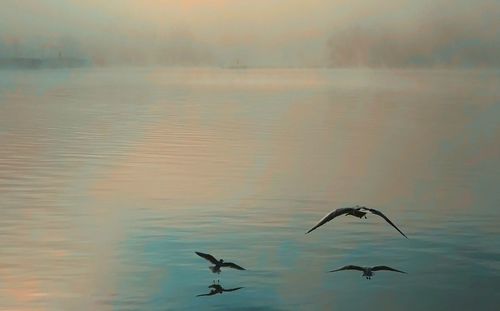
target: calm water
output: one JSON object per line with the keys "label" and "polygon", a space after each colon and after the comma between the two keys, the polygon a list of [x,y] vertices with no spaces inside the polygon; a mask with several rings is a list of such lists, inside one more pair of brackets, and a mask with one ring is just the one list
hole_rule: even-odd
{"label": "calm water", "polygon": [[[80,70],[0,71],[0,310],[328,310],[332,309],[409,310],[496,310],[500,285],[500,73],[489,71],[235,70],[125,69],[84,69]],[[350,217],[339,218],[307,236],[303,233],[333,208],[361,204],[383,210],[411,239],[406,239],[375,215],[363,221]],[[194,251],[207,252],[246,267],[248,271],[224,271],[219,280],[225,288],[244,286],[240,290],[210,297],[200,297],[215,278]],[[357,272],[325,273],[347,264],[392,266],[409,274],[380,272],[370,281]]]}

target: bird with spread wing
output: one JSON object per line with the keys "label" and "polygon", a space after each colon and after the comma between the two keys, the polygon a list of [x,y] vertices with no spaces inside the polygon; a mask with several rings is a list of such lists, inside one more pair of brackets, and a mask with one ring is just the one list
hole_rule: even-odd
{"label": "bird with spread wing", "polygon": [[246,270],[246,269],[234,263],[230,262],[226,262],[225,263],[223,259],[218,260],[213,256],[212,255],[200,252],[195,252],[197,255],[203,258],[213,264],[215,266],[210,266],[209,269],[214,273],[220,274],[221,270],[221,268],[225,267],[226,268],[231,268],[239,270]]}
{"label": "bird with spread wing", "polygon": [[361,271],[363,272],[362,276],[366,277],[366,279],[370,279],[374,275],[374,271],[391,271],[395,272],[404,273],[406,274],[406,272],[402,271],[386,266],[385,266],[363,267],[354,265],[348,265],[341,268],[334,270],[328,272],[334,272],[346,270],[356,270]]}
{"label": "bird with spread wing", "polygon": [[367,212],[374,214],[381,217],[407,239],[407,236],[387,217],[381,212],[375,209],[356,205],[355,207],[351,207],[339,208],[329,213],[322,218],[316,225],[306,232],[306,234],[311,232],[321,226],[339,216],[343,215],[350,216],[348,215],[354,216],[360,218],[367,218],[366,216]]}

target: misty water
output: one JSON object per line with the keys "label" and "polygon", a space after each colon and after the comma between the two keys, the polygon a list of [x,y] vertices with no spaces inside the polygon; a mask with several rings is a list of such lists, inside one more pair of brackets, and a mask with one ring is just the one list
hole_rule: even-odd
{"label": "misty water", "polygon": [[[0,310],[328,310],[332,309],[409,310],[495,310],[500,286],[500,92],[498,71],[460,70],[346,70],[252,69],[87,68],[67,70],[0,70]],[[331,209],[359,204],[382,210],[410,239],[406,239],[375,214],[363,220],[342,216],[308,235],[303,234]],[[208,270],[209,263],[194,254],[198,250],[241,265],[248,271],[224,270],[219,278],[224,288],[245,287],[237,291],[199,298],[218,277]],[[379,272],[369,281],[358,271],[326,272],[350,264],[365,266],[386,265],[409,273]]]}

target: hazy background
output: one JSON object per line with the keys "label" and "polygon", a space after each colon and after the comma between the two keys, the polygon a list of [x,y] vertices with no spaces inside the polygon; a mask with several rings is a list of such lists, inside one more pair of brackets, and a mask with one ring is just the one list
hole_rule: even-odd
{"label": "hazy background", "polygon": [[292,0],[240,1],[236,0],[146,0],[142,1],[122,0],[99,1],[95,0],[2,0],[0,12],[0,58],[24,57],[49,58],[58,56],[82,58],[96,65],[124,64],[133,65],[229,66],[238,62],[247,66],[388,66],[395,67],[418,66],[499,66],[500,38],[498,31],[500,22],[500,2],[492,0],[467,1],[453,0],[386,1],[365,0],[343,1],[312,0],[308,1]]}
{"label": "hazy background", "polygon": [[[44,310],[349,310],[497,310],[500,287],[500,191],[500,138],[499,1],[278,1],[0,0],[0,237],[0,311]],[[365,220],[342,217],[309,235],[303,234],[332,208],[363,204],[383,211],[410,237],[406,239],[376,215]],[[223,287],[246,287],[239,291],[211,297],[198,297],[215,278],[194,251],[206,252],[244,266],[249,271],[226,271],[219,277]],[[354,272],[325,273],[346,264],[392,266],[409,274],[379,273],[370,282]],[[47,67],[51,70],[18,70]]]}

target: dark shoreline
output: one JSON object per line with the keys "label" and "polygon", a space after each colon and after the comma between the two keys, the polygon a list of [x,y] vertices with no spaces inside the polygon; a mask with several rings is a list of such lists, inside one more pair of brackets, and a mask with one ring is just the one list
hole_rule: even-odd
{"label": "dark shoreline", "polygon": [[73,68],[89,66],[90,62],[84,59],[74,58],[0,58],[0,69],[32,69],[55,68]]}

